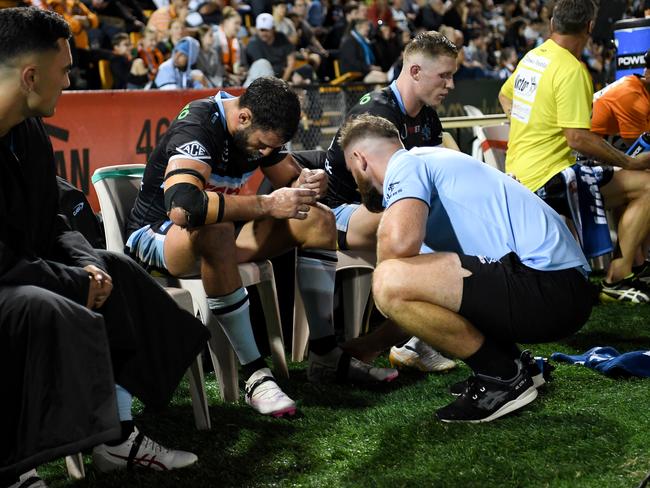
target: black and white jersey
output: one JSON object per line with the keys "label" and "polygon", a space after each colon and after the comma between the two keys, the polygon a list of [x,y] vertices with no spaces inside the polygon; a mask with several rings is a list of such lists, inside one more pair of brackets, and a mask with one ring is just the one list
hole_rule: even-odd
{"label": "black and white jersey", "polygon": [[220,192],[224,194],[238,194],[241,188],[258,167],[268,167],[278,163],[286,156],[277,149],[266,156],[254,158],[237,147],[227,128],[222,100],[233,97],[223,91],[212,97],[193,101],[183,108],[151,155],[145,169],[142,185],[127,225],[127,235],[148,224],[157,224],[167,219],[164,201],[163,181],[168,163],[175,159],[190,159],[209,165],[211,169],[210,179],[207,183],[206,190]]}
{"label": "black and white jersey", "polygon": [[[394,81],[390,86],[365,94],[353,108],[347,114],[348,119],[365,113],[385,118],[393,123],[399,130],[400,138],[406,149],[422,146],[436,146],[442,144],[442,125],[436,112],[433,108],[426,106],[422,108],[416,117],[411,117],[406,114],[403,103]],[[338,142],[340,129],[328,148],[325,168],[329,177],[328,189],[325,202],[329,207],[334,208],[345,203],[359,203],[361,199],[356,184],[352,175],[346,168],[343,152]]]}

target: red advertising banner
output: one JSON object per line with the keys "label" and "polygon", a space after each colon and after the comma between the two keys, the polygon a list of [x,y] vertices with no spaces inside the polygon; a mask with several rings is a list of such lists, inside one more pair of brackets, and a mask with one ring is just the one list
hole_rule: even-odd
{"label": "red advertising banner", "polygon": [[[148,157],[172,121],[186,104],[193,100],[213,95],[215,90],[158,91],[127,90],[105,91],[64,92],[60,99],[54,116],[44,120],[54,148],[58,174],[66,179],[85,193],[95,211],[99,211],[97,199],[91,183],[92,174],[97,168],[119,164],[146,163]],[[251,179],[242,193],[252,193],[260,185],[261,173]],[[244,89],[237,88],[226,90],[233,95],[240,95]]]}

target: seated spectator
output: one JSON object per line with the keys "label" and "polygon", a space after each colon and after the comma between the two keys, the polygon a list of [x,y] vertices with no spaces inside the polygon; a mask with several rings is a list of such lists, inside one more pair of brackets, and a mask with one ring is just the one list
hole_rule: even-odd
{"label": "seated spectator", "polygon": [[207,87],[207,81],[202,73],[198,70],[193,70],[192,67],[196,62],[198,58],[200,47],[199,43],[196,39],[189,37],[185,37],[179,41],[173,50],[170,58],[164,62],[159,68],[158,73],[154,81],[154,87],[163,90],[188,89],[198,89]]}
{"label": "seated spectator", "polygon": [[[158,40],[157,47],[166,59],[170,56],[173,49],[180,40],[188,35],[187,30],[183,21],[179,19],[175,19],[171,21],[168,29],[164,31],[157,31]],[[147,28],[151,30],[151,27]]]}
{"label": "seated spectator", "polygon": [[188,14],[186,18],[186,22],[188,26],[195,28],[205,24],[210,24],[214,25],[218,24],[221,19],[221,11],[223,4],[222,0],[190,0],[188,6]]}
{"label": "seated spectator", "polygon": [[182,26],[185,26],[185,21],[189,12],[188,5],[188,0],[171,0],[170,4],[159,8],[154,11],[150,17],[147,26],[161,33],[166,33],[170,27],[171,22],[176,19],[180,20]]}
{"label": "seated spectator", "polygon": [[[320,65],[323,58],[329,57],[329,52],[325,50],[315,35],[311,26],[297,13],[292,11],[287,17],[293,22],[297,32],[298,40],[296,47],[298,51],[298,59],[305,60],[316,70]],[[305,5],[304,0],[297,0],[297,3],[301,1],[303,6]]]}
{"label": "seated spectator", "polygon": [[489,68],[487,60],[488,56],[486,49],[485,37],[479,32],[472,32],[468,45],[463,48],[463,55],[462,62],[456,75],[456,79],[460,80],[465,79],[479,79],[493,76]]}
{"label": "seated spectator", "polygon": [[373,51],[376,55],[376,62],[382,72],[388,72],[400,56],[403,48],[401,36],[402,31],[398,29],[391,29],[390,26],[382,21],[380,21],[374,37]]}
{"label": "seated spectator", "polygon": [[273,15],[263,13],[256,18],[256,34],[249,42],[246,48],[246,54],[250,70],[244,86],[248,86],[253,80],[261,76],[268,76],[268,67],[271,66],[273,75],[284,80],[299,84],[313,77],[313,71],[310,66],[304,66],[295,71],[296,59],[296,50],[284,34],[275,32]]}
{"label": "seated spectator", "polygon": [[210,87],[222,87],[225,75],[225,69],[214,46],[214,35],[213,28],[208,25],[204,25],[198,28],[198,33],[200,45],[200,49],[196,63],[196,68],[204,74],[208,81]]}
{"label": "seated spectator", "polygon": [[350,33],[344,37],[339,51],[340,67],[341,73],[356,72],[361,74],[365,83],[385,83],[387,80],[387,74],[382,71],[381,67],[376,65],[376,57],[373,51],[373,48],[368,37],[371,26],[370,21],[365,19],[352,21]]}
{"label": "seated spectator", "polygon": [[132,45],[129,35],[125,33],[114,35],[112,42],[113,46],[113,54],[110,60],[110,67],[113,80],[113,89],[142,89],[148,83],[148,70],[142,59],[132,57]]}
{"label": "seated spectator", "polygon": [[441,0],[418,0],[418,5],[419,7],[414,22],[416,28],[429,31],[430,30],[438,31],[443,23],[443,17],[446,10],[444,2]]}
{"label": "seated spectator", "polygon": [[272,11],[275,31],[284,34],[291,43],[295,46],[298,44],[298,36],[296,28],[293,22],[287,18],[287,0],[274,0]]}
{"label": "seated spectator", "polygon": [[306,19],[310,26],[314,28],[319,28],[323,26],[326,13],[321,0],[309,0],[309,3],[307,9]]}
{"label": "seated spectator", "polygon": [[222,14],[222,20],[215,32],[214,40],[215,44],[215,48],[220,58],[225,71],[224,86],[242,86],[248,71],[246,62],[246,58],[243,52],[243,46],[237,37],[242,25],[242,20],[240,15],[233,7],[224,7]]}
{"label": "seated spectator", "polygon": [[[59,212],[54,153],[41,118],[52,116],[61,91],[69,86],[68,71],[72,58],[68,43],[71,31],[61,15],[35,8],[0,9],[0,194],[0,214],[5,222],[0,231],[0,367],[3,372],[3,413],[0,417],[0,486],[29,484],[16,482],[19,475],[55,458],[93,448],[93,459],[99,472],[138,466],[162,471],[192,465],[198,458],[192,453],[165,448],[142,433],[134,425],[131,409],[133,394],[150,410],[161,409],[167,404],[186,370],[205,346],[209,334],[199,321],[178,307],[169,296],[141,267],[124,255],[93,249],[80,233],[72,232]],[[19,221],[14,216],[20,207]]]}
{"label": "seated spectator", "polygon": [[497,73],[498,79],[504,80],[510,77],[510,76],[514,71],[516,67],[518,60],[517,53],[515,49],[510,47],[505,47],[500,50],[498,58],[499,60],[499,69]]}
{"label": "seated spectator", "polygon": [[392,15],[392,11],[387,0],[373,0],[368,9],[368,18],[372,23],[372,27],[378,27],[380,20],[383,25],[387,25],[390,27],[391,31],[395,29],[396,25]]}
{"label": "seated spectator", "polygon": [[45,0],[47,8],[63,16],[68,23],[73,34],[74,44],[72,50],[74,70],[72,74],[75,89],[99,89],[101,85],[96,62],[103,57],[102,53],[91,49],[88,34],[89,30],[97,28],[99,24],[98,16],[79,0]]}
{"label": "seated spectator", "polygon": [[121,30],[128,32],[141,32],[145,27],[147,20],[138,2],[134,0],[92,0],[92,8],[95,13],[101,17],[106,16],[121,20],[123,24],[120,26]]}
{"label": "seated spectator", "polygon": [[164,57],[161,51],[156,47],[157,41],[157,31],[146,27],[143,37],[139,43],[138,48],[138,57],[142,59],[147,70],[148,77],[150,82],[153,82],[160,66],[164,61]]}
{"label": "seated spectator", "polygon": [[[351,29],[351,25],[354,20],[362,20],[367,19],[367,7],[365,3],[352,0],[345,3],[343,10],[344,14],[344,18],[335,23],[327,34],[324,43],[324,48],[331,50],[337,50],[340,48],[343,38],[346,34]],[[295,0],[298,2],[302,0]]]}

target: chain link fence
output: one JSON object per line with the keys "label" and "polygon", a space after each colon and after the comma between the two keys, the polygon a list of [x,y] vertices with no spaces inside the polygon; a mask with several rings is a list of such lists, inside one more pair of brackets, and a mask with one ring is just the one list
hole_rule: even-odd
{"label": "chain link fence", "polygon": [[366,93],[379,87],[375,84],[355,83],[348,83],[335,86],[323,84],[304,85],[296,89],[300,97],[303,115],[298,130],[291,143],[291,150],[297,150],[327,149],[338,128],[343,124],[346,112]]}

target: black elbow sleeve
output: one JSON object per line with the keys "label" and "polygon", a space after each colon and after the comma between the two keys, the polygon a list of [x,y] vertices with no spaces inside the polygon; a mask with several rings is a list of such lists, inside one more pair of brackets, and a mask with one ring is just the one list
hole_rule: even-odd
{"label": "black elbow sleeve", "polygon": [[190,183],[180,182],[169,187],[164,193],[165,208],[168,213],[173,209],[180,208],[185,212],[188,228],[200,226],[205,224],[208,206],[208,198],[205,192],[201,190],[196,186]]}

